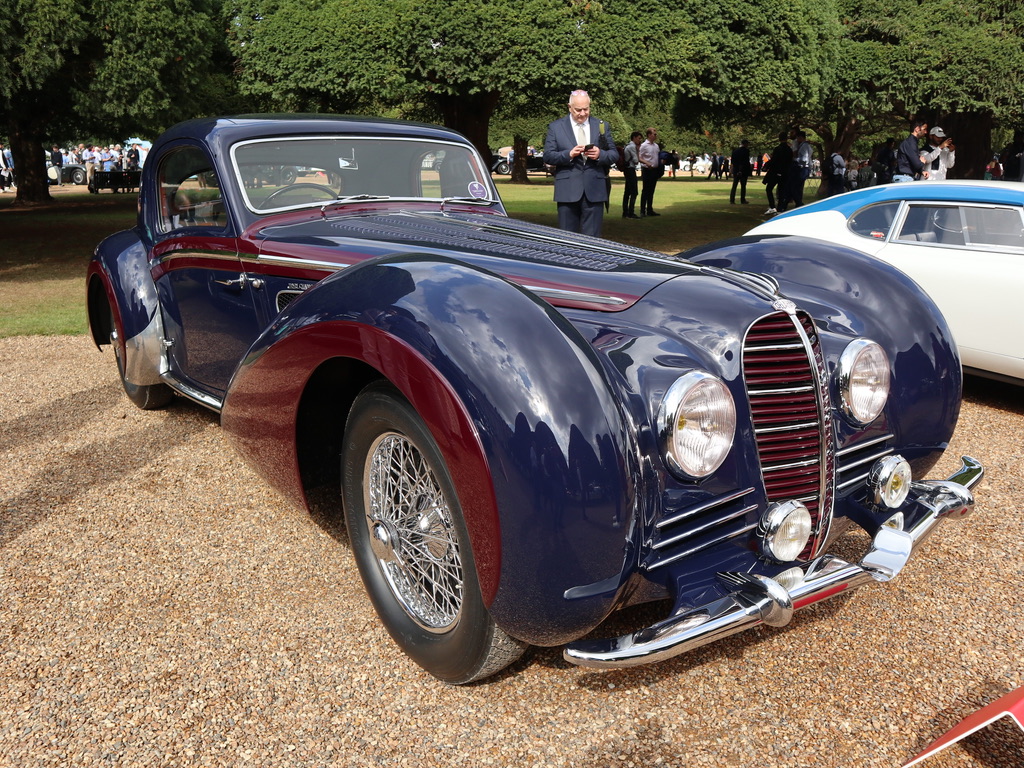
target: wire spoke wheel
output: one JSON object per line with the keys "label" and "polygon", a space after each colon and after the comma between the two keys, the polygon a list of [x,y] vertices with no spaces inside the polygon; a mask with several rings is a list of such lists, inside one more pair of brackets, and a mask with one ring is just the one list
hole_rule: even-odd
{"label": "wire spoke wheel", "polygon": [[428,631],[445,631],[459,619],[463,596],[463,573],[458,541],[454,531],[451,514],[443,493],[422,454],[406,437],[388,432],[377,439],[367,458],[363,484],[367,522],[371,537],[371,547],[395,596],[414,621]]}
{"label": "wire spoke wheel", "polygon": [[492,619],[483,599],[464,513],[444,457],[429,429],[414,408],[395,388],[383,381],[367,385],[353,403],[346,424],[342,461],[342,491],[346,524],[360,574],[375,609],[391,637],[411,659],[437,678],[453,684],[467,683],[492,675],[521,657],[527,645],[506,634]]}

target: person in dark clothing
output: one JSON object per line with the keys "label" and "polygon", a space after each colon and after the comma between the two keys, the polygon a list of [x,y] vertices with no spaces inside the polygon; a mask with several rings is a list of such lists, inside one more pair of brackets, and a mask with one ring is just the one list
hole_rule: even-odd
{"label": "person in dark clothing", "polygon": [[56,175],[55,179],[58,186],[63,186],[62,169],[64,162],[62,153],[57,145],[53,145],[50,155],[50,166],[56,169]]}
{"label": "person in dark clothing", "polygon": [[920,157],[919,139],[927,135],[928,124],[924,121],[916,121],[913,125],[910,134],[900,145],[896,153],[897,169],[896,173],[893,177],[893,182],[906,182],[928,177],[928,172],[924,167]]}
{"label": "person in dark clothing", "polygon": [[875,176],[876,184],[886,184],[891,182],[893,177],[896,165],[895,139],[890,137],[876,148],[873,160],[871,166]]}
{"label": "person in dark clothing", "polygon": [[[786,210],[788,199],[786,195],[788,184],[788,172],[792,162],[793,155],[792,150],[787,140],[787,134],[784,130],[778,135],[779,144],[773,151],[765,167],[765,174],[761,182],[766,185],[766,192],[768,200],[768,209],[764,212],[767,217]],[[778,189],[779,194],[778,207],[773,192]]]}
{"label": "person in dark clothing", "polygon": [[735,204],[737,184],[740,186],[740,204],[747,204],[746,193],[747,180],[751,174],[750,152],[747,139],[743,139],[740,146],[734,149],[731,156],[731,164],[733,181],[730,196],[730,203]]}

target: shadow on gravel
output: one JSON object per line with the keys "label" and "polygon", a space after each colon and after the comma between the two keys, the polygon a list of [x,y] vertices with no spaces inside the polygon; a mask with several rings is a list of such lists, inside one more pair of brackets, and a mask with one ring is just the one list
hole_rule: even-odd
{"label": "shadow on gravel", "polygon": [[1024,414],[1024,386],[1017,385],[976,376],[967,375],[964,380],[963,396],[965,400],[990,407],[1009,413]]}
{"label": "shadow on gravel", "polygon": [[[45,441],[50,444],[45,453],[49,459],[28,481],[23,491],[4,500],[4,513],[0,519],[0,549],[55,512],[64,510],[80,496],[116,482],[150,465],[156,465],[160,457],[217,421],[216,414],[180,399],[170,409],[171,420],[155,418],[152,424],[143,423],[126,437],[123,433],[105,434],[105,419],[111,423],[120,422],[124,417],[122,409],[129,407],[119,386],[113,385],[83,390],[52,401],[29,414],[6,425],[8,435],[12,436],[7,451]],[[69,433],[91,424],[94,438],[67,451],[64,444]]]}

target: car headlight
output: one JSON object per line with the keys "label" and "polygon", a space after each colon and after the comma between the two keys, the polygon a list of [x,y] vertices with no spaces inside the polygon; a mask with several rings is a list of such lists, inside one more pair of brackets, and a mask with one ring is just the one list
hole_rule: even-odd
{"label": "car headlight", "polygon": [[666,394],[659,413],[659,431],[666,460],[672,470],[693,478],[702,478],[712,473],[722,464],[732,447],[736,425],[736,413],[734,401],[726,385],[718,378],[706,372],[691,371],[675,381]]}
{"label": "car headlight", "polygon": [[849,344],[841,355],[838,365],[837,376],[838,387],[842,408],[846,415],[856,423],[862,425],[868,424],[880,414],[888,398],[890,381],[888,356],[879,344],[867,339],[857,339]]}
{"label": "car headlight", "polygon": [[784,502],[771,504],[761,520],[759,529],[762,554],[770,559],[780,562],[790,562],[796,560],[805,548],[812,532],[812,518],[806,506],[798,501],[793,500]]}

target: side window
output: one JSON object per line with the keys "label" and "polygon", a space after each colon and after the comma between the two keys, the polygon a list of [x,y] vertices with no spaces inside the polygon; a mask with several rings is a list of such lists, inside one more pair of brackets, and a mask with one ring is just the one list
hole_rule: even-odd
{"label": "side window", "polygon": [[947,205],[929,204],[912,204],[897,236],[900,241],[918,242],[961,246],[965,244],[963,224],[959,207]]}
{"label": "side window", "polygon": [[1024,221],[1019,208],[992,208],[967,206],[963,210],[966,234],[971,245],[1010,247],[1024,250]]}
{"label": "side window", "polygon": [[859,211],[849,218],[848,226],[854,233],[867,238],[883,240],[887,237],[893,221],[900,204],[899,201],[871,205]]}
{"label": "side window", "polygon": [[226,221],[219,181],[206,156],[199,148],[185,147],[167,154],[163,159],[159,170],[158,179],[161,198],[161,231],[168,232],[181,228],[196,227],[225,227]]}

